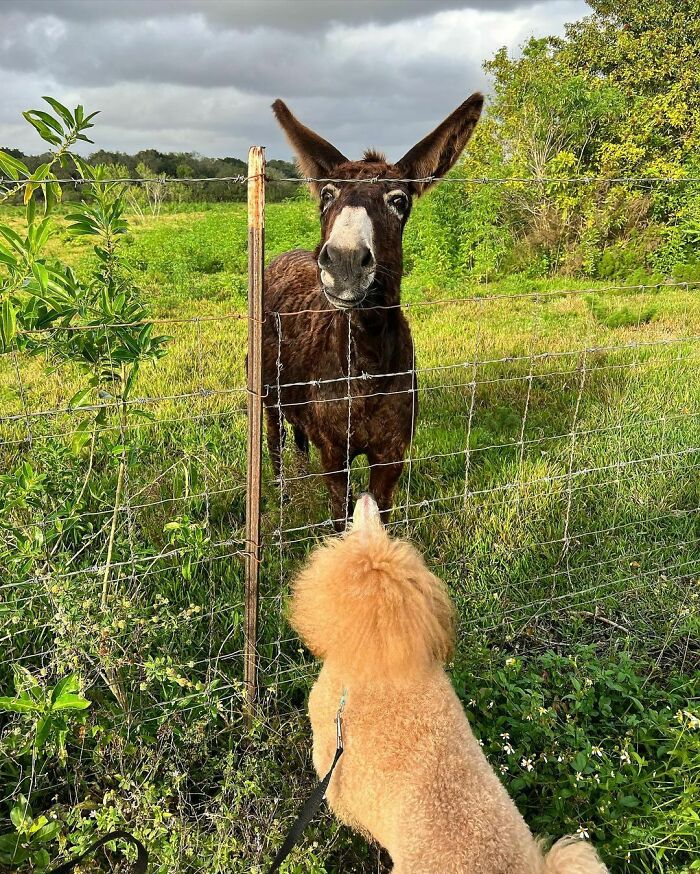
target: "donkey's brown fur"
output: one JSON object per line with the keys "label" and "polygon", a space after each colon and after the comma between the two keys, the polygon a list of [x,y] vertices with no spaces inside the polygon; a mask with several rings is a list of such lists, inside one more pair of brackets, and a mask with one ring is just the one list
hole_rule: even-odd
{"label": "donkey's brown fur", "polygon": [[[341,529],[352,509],[348,467],[356,456],[365,454],[371,467],[369,487],[386,521],[415,423],[417,400],[413,344],[409,326],[399,306],[402,269],[402,234],[411,209],[411,200],[433,184],[427,177],[444,175],[457,161],[478,120],[484,99],[475,93],[395,165],[371,150],[360,161],[349,161],[336,148],[299,122],[281,100],[272,107],[297,155],[298,164],[321,202],[321,240],[315,252],[295,250],[277,257],[266,270],[265,319],[263,330],[263,366],[268,444],[276,476],[280,476],[285,421],[292,425],[298,450],[306,456],[310,441],[319,449],[331,500],[331,510],[336,528]],[[361,216],[370,236],[356,243],[346,230],[340,247],[330,248],[335,221],[341,216]],[[389,181],[356,184],[353,180],[376,178]]]}

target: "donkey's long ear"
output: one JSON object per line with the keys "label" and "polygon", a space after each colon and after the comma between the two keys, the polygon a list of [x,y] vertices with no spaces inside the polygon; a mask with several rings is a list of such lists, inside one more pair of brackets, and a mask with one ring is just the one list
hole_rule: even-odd
{"label": "donkey's long ear", "polygon": [[[410,179],[421,179],[427,177],[443,177],[457,161],[471,136],[480,116],[484,101],[483,94],[474,93],[428,135],[404,155],[397,165],[404,176]],[[434,183],[430,182],[420,182],[413,185],[414,193],[421,194]]]}
{"label": "donkey's long ear", "polygon": [[[296,154],[298,165],[304,176],[312,178],[328,178],[335,167],[349,160],[331,144],[299,121],[291,112],[283,101],[279,99],[272,104],[273,111],[289,142]],[[309,184],[316,195],[322,186],[313,182]]]}

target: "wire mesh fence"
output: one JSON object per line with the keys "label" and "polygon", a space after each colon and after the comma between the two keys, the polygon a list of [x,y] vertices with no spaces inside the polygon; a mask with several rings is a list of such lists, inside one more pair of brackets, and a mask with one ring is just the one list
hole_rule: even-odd
{"label": "wire mesh fence", "polygon": [[[603,624],[661,652],[669,643],[660,630],[655,640],[636,623],[634,600],[655,601],[662,615],[669,599],[681,609],[698,571],[698,495],[694,485],[698,462],[698,398],[694,377],[698,361],[698,307],[695,288],[685,284],[664,286],[664,302],[672,313],[673,325],[643,321],[659,291],[656,287],[610,287],[606,292],[629,313],[627,329],[607,329],[591,317],[588,291],[571,291],[422,302],[410,308],[418,359],[416,405],[420,412],[390,527],[398,534],[418,541],[451,584],[459,602],[464,646],[481,639],[492,642],[529,635],[546,641],[553,626],[560,633],[577,617]],[[268,598],[280,615],[279,636],[283,635],[283,605],[291,555],[306,550],[337,521],[327,515],[310,522],[311,508],[324,504],[323,480],[334,473],[313,464],[309,471],[291,449],[283,459],[278,516],[273,521],[280,573]],[[357,402],[382,395],[370,386],[397,375],[356,373],[333,379],[333,395],[305,402],[334,404],[338,416],[364,415]],[[264,666],[279,683],[298,677],[294,639],[286,659],[278,643]],[[351,466],[356,487],[366,487],[370,465],[361,459]],[[580,323],[576,337],[558,332],[561,314]],[[420,341],[444,327],[439,348],[427,351]]]}
{"label": "wire mesh fence", "polygon": [[[0,639],[5,684],[19,665],[49,680],[78,669],[96,702],[113,696],[133,743],[155,744],[186,783],[187,760],[178,752],[178,738],[205,738],[211,724],[231,725],[244,706],[244,649],[259,673],[261,711],[274,731],[278,714],[308,687],[314,669],[285,621],[285,601],[292,575],[315,542],[335,529],[326,486],[330,475],[351,471],[347,493],[367,489],[372,465],[361,457],[351,459],[350,438],[374,400],[398,392],[415,411],[415,432],[405,455],[374,463],[388,466],[404,462],[389,529],[416,542],[452,590],[460,619],[458,648],[482,646],[530,653],[580,640],[598,643],[624,638],[630,649],[685,669],[698,655],[681,619],[696,607],[700,560],[698,465],[700,450],[700,282],[673,282],[576,288],[563,280],[556,289],[487,294],[469,287],[448,298],[430,292],[396,306],[409,320],[413,336],[412,367],[398,372],[366,373],[353,356],[353,315],[337,312],[347,332],[346,356],[335,376],[287,382],[280,354],[293,320],[307,318],[308,311],[264,311],[278,333],[276,380],[253,387],[244,360],[253,318],[241,311],[149,319],[168,339],[170,354],[138,374],[128,401],[104,393],[96,404],[75,403],[82,373],[14,348],[0,356],[0,456],[3,470],[4,580],[0,581]],[[324,469],[313,449],[308,460],[287,440],[276,477],[268,458],[254,464],[262,502],[250,502],[252,396],[284,429],[291,405],[328,404],[348,434],[340,469]],[[52,793],[52,768],[47,764],[11,776],[4,795]],[[504,180],[451,178],[445,181],[483,185],[639,182],[642,186],[674,184],[688,180]],[[217,815],[210,798],[178,782],[175,803],[187,808],[195,822]],[[89,737],[67,751],[81,777],[71,789],[77,799],[90,780]],[[115,326],[54,326],[55,335]],[[246,592],[246,561],[257,587]],[[109,752],[116,770],[121,749],[117,743]],[[252,516],[261,526],[251,541]],[[86,413],[97,423],[87,433]]]}

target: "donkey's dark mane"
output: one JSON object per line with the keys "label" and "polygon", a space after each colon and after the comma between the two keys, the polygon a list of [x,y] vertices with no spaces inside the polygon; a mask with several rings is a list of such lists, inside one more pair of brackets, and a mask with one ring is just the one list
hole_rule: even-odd
{"label": "donkey's dark mane", "polygon": [[364,150],[363,161],[371,163],[387,163],[386,155],[382,152],[372,148]]}

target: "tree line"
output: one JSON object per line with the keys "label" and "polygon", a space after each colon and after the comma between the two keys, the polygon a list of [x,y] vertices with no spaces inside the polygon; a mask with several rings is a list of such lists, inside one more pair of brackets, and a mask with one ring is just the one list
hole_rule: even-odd
{"label": "tree line", "polygon": [[[164,152],[148,148],[132,154],[101,149],[94,152],[85,160],[92,166],[104,166],[112,178],[141,179],[145,182],[131,186],[130,199],[135,205],[141,204],[141,208],[156,211],[164,201],[177,203],[242,201],[246,199],[246,186],[226,181],[226,177],[245,176],[247,172],[247,162],[237,157],[210,158],[194,152]],[[275,182],[279,179],[298,177],[298,172],[292,161],[272,160],[267,163],[267,173],[270,181],[267,194],[269,200],[278,201],[298,193],[299,186],[293,183]],[[48,160],[49,154],[28,155],[17,149],[3,148],[4,152],[25,164],[33,172]],[[80,192],[66,185],[64,201],[80,201]],[[207,179],[212,181],[190,184],[158,181],[164,179]]]}

